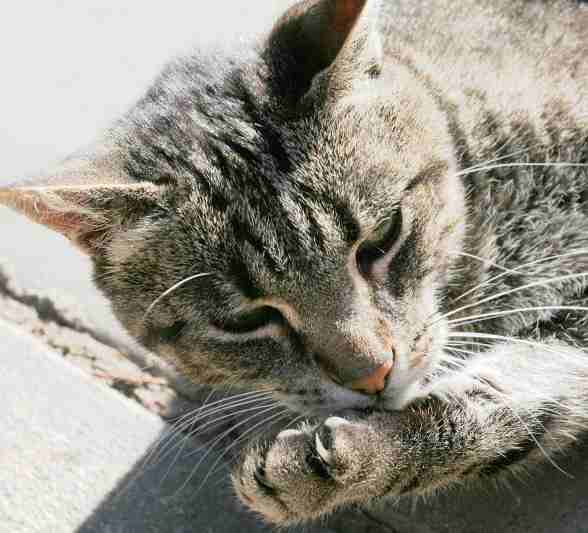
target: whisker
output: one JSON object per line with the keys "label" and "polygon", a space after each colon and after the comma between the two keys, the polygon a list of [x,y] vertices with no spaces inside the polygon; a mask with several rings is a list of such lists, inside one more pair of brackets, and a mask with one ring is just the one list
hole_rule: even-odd
{"label": "whisker", "polygon": [[[157,458],[160,454],[156,458],[155,455],[164,444],[172,439],[174,439],[181,429],[176,426],[176,421],[169,430],[163,433],[155,442],[150,445],[148,452],[142,461],[140,466],[137,470],[137,473],[129,483],[127,489],[131,487],[138,478],[142,474],[148,469],[150,464],[154,461],[153,466],[158,464]],[[203,405],[189,410],[189,412],[182,416],[179,420],[181,420],[192,415],[202,409],[208,400],[212,397],[215,392],[213,388],[204,401]]]}
{"label": "whisker", "polygon": [[537,143],[537,144],[505,155],[476,164],[466,168],[460,172],[466,172],[473,171],[503,160],[508,159],[517,155],[523,154],[541,145],[541,143]]}
{"label": "whisker", "polygon": [[[488,259],[469,253],[463,252],[450,251],[449,254],[458,255],[476,260],[484,264],[490,265],[503,271],[502,273],[480,283],[450,301],[448,305],[450,306],[455,304],[470,294],[490,284],[507,275],[527,276],[527,274],[518,271],[527,265],[522,265],[513,269],[509,269]],[[426,321],[430,320],[438,312],[434,312],[431,316],[427,317]],[[437,322],[433,322],[432,326]]]}
{"label": "whisker", "polygon": [[[524,421],[523,419],[509,403],[505,399],[507,396],[499,391],[493,391],[499,396],[503,398],[501,404],[506,407],[525,429],[541,453],[552,466],[567,477],[574,480],[574,477],[556,463],[554,459],[549,455],[537,438],[535,434],[531,429]],[[539,420],[534,420],[537,422],[545,428]]]}
{"label": "whisker", "polygon": [[[449,363],[456,366],[463,367],[464,363],[466,362],[460,359],[454,360],[449,361],[449,358],[444,358],[443,361],[445,363]],[[467,355],[478,355],[477,353],[468,351],[469,350],[462,350],[458,348],[449,348],[450,353],[451,352],[455,352],[460,353]]]}
{"label": "whisker", "polygon": [[448,252],[453,255],[458,255],[469,258],[474,259],[484,264],[490,265],[496,268],[505,272],[505,273],[509,273],[515,275],[526,275],[517,271],[517,269],[510,269],[492,261],[470,253],[465,252],[453,251]]}
{"label": "whisker", "polygon": [[[285,425],[281,430],[282,432],[297,422],[302,419],[308,417],[311,411],[307,410],[302,414],[296,417]],[[256,434],[249,438],[253,439],[252,440],[256,439],[258,434],[259,434],[265,430],[263,427],[262,429],[258,430],[257,434]],[[217,471],[223,468],[229,468],[229,465],[222,464],[217,467]],[[241,435],[236,441],[242,441],[245,435]],[[217,472],[213,472],[212,475],[213,475]]]}
{"label": "whisker", "polygon": [[[157,464],[159,458],[164,449],[180,434],[187,425],[183,422],[181,423],[174,423],[171,428],[167,431],[154,443],[150,447],[150,449],[144,461],[144,467],[147,467],[150,463]],[[193,414],[198,412],[201,408],[191,409],[188,414],[184,415],[182,419],[186,418]]]}
{"label": "whisker", "polygon": [[[191,457],[193,455],[199,453],[208,448],[208,449],[204,455],[196,465],[196,469],[206,458],[217,443],[230,434],[230,432],[240,425],[247,423],[257,417],[279,406],[277,404],[272,407],[259,412],[256,412],[245,419],[239,424],[233,426],[222,433],[197,447],[186,455],[185,458]],[[177,455],[174,460],[177,460]],[[166,472],[166,477],[168,473]]]}
{"label": "whisker", "polygon": [[548,167],[579,168],[587,168],[588,164],[578,163],[561,162],[559,163],[555,162],[553,163],[510,163],[496,164],[474,168],[458,172],[455,176],[465,176],[473,173],[487,171],[504,168],[533,167],[550,168]]}
{"label": "whisker", "polygon": [[[249,391],[221,398],[211,403],[205,403],[196,410],[200,410],[209,409],[220,404],[226,405],[227,403],[251,397],[264,396],[273,394],[275,389],[269,389],[265,390],[261,390]],[[218,390],[214,390],[209,396],[210,397],[215,393],[219,392]]]}
{"label": "whisker", "polygon": [[473,345],[480,346],[486,348],[490,348],[493,346],[492,344],[476,342],[472,341],[453,341],[446,343],[446,346],[469,346]]}
{"label": "whisker", "polygon": [[191,276],[180,281],[165,291],[149,306],[147,310],[143,316],[143,322],[145,321],[152,311],[157,305],[160,302],[166,297],[176,290],[180,288],[186,284],[194,280],[213,275],[212,273],[200,273],[195,275]]}
{"label": "whisker", "polygon": [[[161,456],[164,450],[170,446],[179,433],[184,433],[187,426],[193,424],[192,419],[184,420],[195,414],[198,420],[198,413],[204,408],[211,397],[218,391],[213,389],[208,395],[201,406],[192,409],[177,420],[169,431],[164,432],[149,448],[148,452],[141,462],[140,467],[136,469],[135,474],[131,477],[122,490],[123,492],[130,489],[148,468],[153,468],[161,462]],[[235,395],[228,399],[233,399],[242,396],[249,396],[260,393],[257,391],[247,393]],[[226,400],[226,398],[213,403],[217,404]],[[186,435],[183,440],[188,439],[190,435]]]}
{"label": "whisker", "polygon": [[[504,341],[522,344],[538,348],[558,355],[562,355],[562,352],[552,348],[548,345],[543,343],[530,341],[523,339],[495,334],[483,333],[457,332],[449,332],[449,338],[475,338]],[[587,353],[583,350],[580,350],[584,353]],[[566,356],[570,357],[567,353]]]}
{"label": "whisker", "polygon": [[[562,409],[567,409],[566,405],[561,401],[556,398],[547,395],[542,393],[541,390],[531,387],[526,382],[525,387],[530,391],[538,398],[552,405],[555,405]],[[460,371],[467,367],[469,361],[462,358],[458,358],[454,360],[455,367],[459,367]],[[465,350],[461,350],[466,354],[474,356],[479,356],[480,354],[472,352]],[[547,410],[545,407],[542,407],[542,411],[547,413],[548,412],[554,414],[560,414],[556,411]],[[570,421],[566,419],[566,423],[569,423]],[[500,393],[500,391],[495,391],[496,393]],[[475,377],[476,381],[479,380]],[[484,385],[483,381],[481,384]]]}
{"label": "whisker", "polygon": [[[257,411],[252,415],[251,415],[244,420],[238,422],[237,424],[233,425],[222,433],[211,440],[203,444],[203,447],[209,447],[213,446],[218,442],[228,435],[237,428],[240,427],[256,416],[259,416],[279,407],[282,405],[276,402],[273,406],[260,406],[262,410],[256,409],[250,409],[246,411]],[[190,457],[198,452],[200,450],[194,450],[187,455],[187,457]]]}
{"label": "whisker", "polygon": [[[215,445],[237,428],[242,426],[254,418],[281,406],[277,404],[269,408],[253,415],[233,426],[214,439],[212,442],[206,444],[208,449],[199,460],[185,481],[174,494],[173,497],[178,496],[181,492],[189,483],[201,465],[203,463],[213,450]],[[261,424],[264,424],[273,419],[277,416],[285,414],[288,410],[286,409],[263,420],[247,430],[247,433],[249,433]],[[201,450],[194,450],[187,455],[186,458],[190,457]],[[201,486],[197,489],[200,490]]]}
{"label": "whisker", "polygon": [[430,327],[443,319],[454,315],[467,309],[478,306],[485,303],[496,300],[505,296],[530,288],[541,286],[545,286],[559,282],[586,277],[588,276],[588,272],[583,272],[581,273],[564,275],[549,279],[534,282],[510,289],[488,297],[479,301],[458,308],[438,317],[437,320],[430,324]]}
{"label": "whisker", "polygon": [[535,307],[530,307],[499,311],[466,317],[448,321],[448,324],[458,324],[463,325],[464,323],[468,325],[481,322],[503,316],[506,316],[519,313],[543,311],[588,311],[588,307],[576,306],[539,306]]}
{"label": "whisker", "polygon": [[[223,421],[246,413],[255,412],[268,407],[273,407],[277,404],[273,401],[270,403],[263,403],[249,408],[231,412],[220,417],[215,418],[196,428],[189,431],[183,438],[181,442],[174,445],[170,448],[169,445],[165,453],[161,452],[159,456],[159,462],[163,461],[167,457],[175,450],[179,447],[180,448],[176,454],[176,460],[181,454],[189,439],[194,438],[197,433],[201,432],[205,429],[213,428]],[[196,423],[192,422],[190,427],[194,427]]]}
{"label": "whisker", "polygon": [[[452,300],[448,305],[453,305],[475,291],[494,282],[495,282],[511,273],[515,273],[522,276],[530,274],[517,272],[523,269],[543,263],[559,259],[581,255],[588,255],[588,249],[582,249],[571,252],[550,256],[529,262],[518,266],[508,272],[503,272],[488,279],[468,290]],[[472,257],[479,260],[488,261],[473,255]],[[500,268],[505,268],[500,265],[494,264]],[[426,319],[429,320],[430,317]]]}
{"label": "whisker", "polygon": [[266,420],[261,421],[250,428],[241,435],[233,442],[224,449],[218,456],[215,461],[209,469],[206,475],[199,486],[196,490],[196,494],[202,489],[209,478],[215,471],[217,466],[226,455],[236,446],[261,425],[268,425],[272,421],[278,421],[287,416],[292,412],[288,409],[275,414]]}
{"label": "whisker", "polygon": [[[247,402],[250,403],[262,399],[270,399],[274,393],[270,391],[264,392],[255,391],[255,392],[246,393],[241,395],[237,395],[222,399],[196,409],[196,414],[195,419],[198,420],[209,416],[219,411],[225,410],[227,408],[242,405]],[[177,422],[179,422],[191,416],[191,413],[180,418]]]}
{"label": "whisker", "polygon": [[[245,398],[236,399],[223,404],[224,400],[220,400],[211,404],[204,410],[204,406],[191,411],[186,415],[182,416],[175,424],[169,435],[163,440],[167,440],[164,446],[164,441],[158,442],[156,446],[158,450],[157,456],[153,457],[154,453],[151,454],[151,458],[155,461],[159,461],[164,453],[172,443],[172,439],[180,433],[184,433],[187,427],[193,428],[199,422],[203,419],[227,410],[245,406],[262,400],[267,401],[272,399],[269,393],[257,393],[255,396],[249,395]],[[187,436],[188,437],[192,436],[192,430],[191,428]],[[208,426],[204,426],[198,429],[201,429]],[[219,402],[222,405],[218,406]]]}
{"label": "whisker", "polygon": [[[510,412],[519,422],[533,441],[542,454],[551,465],[563,474],[572,479],[574,477],[557,464],[554,459],[550,456],[542,445],[537,439],[535,434],[516,411],[509,402],[510,399],[508,395],[492,387],[492,392],[503,407],[507,408]],[[558,401],[543,395],[537,393],[537,397],[565,409],[565,405]],[[460,373],[469,363],[458,358],[454,363]],[[486,387],[485,382],[474,376],[472,376],[475,382],[483,388]],[[559,414],[555,411],[549,410],[542,406],[542,412],[546,413]],[[469,355],[479,355],[465,350],[456,350]],[[535,418],[535,422],[540,423],[545,430],[545,427],[541,421]]]}
{"label": "whisker", "polygon": [[156,441],[152,446],[149,454],[146,460],[147,465],[157,450],[168,440],[174,438],[180,432],[181,432],[184,426],[184,421],[195,415],[196,417],[204,408],[217,391],[215,389],[211,389],[201,406],[191,409],[186,413],[174,421],[170,430]]}

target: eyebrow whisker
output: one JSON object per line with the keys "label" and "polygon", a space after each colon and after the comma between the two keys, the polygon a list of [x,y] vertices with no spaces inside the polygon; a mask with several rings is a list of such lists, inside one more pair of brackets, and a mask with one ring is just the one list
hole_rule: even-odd
{"label": "eyebrow whisker", "polygon": [[191,281],[212,275],[212,273],[200,273],[186,278],[175,284],[162,293],[159,297],[155,299],[151,305],[148,308],[143,316],[143,322],[145,322],[147,318],[158,303],[162,301],[166,297],[175,291]]}

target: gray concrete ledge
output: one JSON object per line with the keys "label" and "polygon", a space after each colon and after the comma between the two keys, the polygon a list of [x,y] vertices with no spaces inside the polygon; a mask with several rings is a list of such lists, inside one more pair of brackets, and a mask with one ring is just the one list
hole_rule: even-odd
{"label": "gray concrete ledge", "polygon": [[[169,426],[135,402],[95,380],[16,326],[0,320],[0,390],[3,396],[0,417],[0,533],[230,533],[271,531],[238,505],[229,487],[225,469],[210,478],[203,491],[195,491],[218,456],[213,452],[191,482],[181,489],[201,455],[193,441],[186,441],[179,456],[174,453],[160,461],[147,460],[152,445],[169,432]],[[566,460],[558,458],[558,464],[574,477],[568,478],[548,464],[511,488],[492,489],[487,487],[472,491],[455,491],[414,507],[407,504],[373,510],[369,515],[346,513],[332,518],[327,527],[303,528],[304,532],[483,533],[507,532],[560,533],[588,533],[588,465],[585,452],[572,454]]]}
{"label": "gray concrete ledge", "polygon": [[[217,476],[197,496],[191,487],[175,494],[189,474],[193,461],[183,460],[172,466],[169,461],[145,467],[144,460],[149,448],[168,428],[160,419],[118,393],[98,384],[31,337],[8,324],[0,321],[0,359],[3,369],[0,375],[0,388],[3,392],[0,441],[0,532],[5,533],[39,533],[104,532],[119,533],[268,531],[241,511],[226,486],[219,485]],[[187,443],[184,453],[194,449]]]}

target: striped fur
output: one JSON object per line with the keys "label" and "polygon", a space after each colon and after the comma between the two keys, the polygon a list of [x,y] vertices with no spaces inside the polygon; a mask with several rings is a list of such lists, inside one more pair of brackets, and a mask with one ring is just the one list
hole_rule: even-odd
{"label": "striped fur", "polygon": [[[311,418],[301,428],[251,443],[234,473],[235,488],[244,502],[274,523],[287,524],[316,518],[342,506],[436,490],[454,483],[501,476],[558,453],[582,433],[588,418],[588,338],[585,309],[588,305],[588,6],[581,1],[498,0],[428,1],[306,0],[287,12],[268,35],[237,51],[193,55],[173,61],[139,103],[104,135],[95,154],[77,155],[43,185],[0,190],[0,199],[72,238],[93,256],[96,282],[127,329],[147,347],[170,358],[193,382],[272,390],[276,399]],[[384,392],[369,397],[344,386],[368,375],[392,357],[395,365]],[[62,201],[58,213],[48,197]],[[76,182],[76,168],[87,181]]]}

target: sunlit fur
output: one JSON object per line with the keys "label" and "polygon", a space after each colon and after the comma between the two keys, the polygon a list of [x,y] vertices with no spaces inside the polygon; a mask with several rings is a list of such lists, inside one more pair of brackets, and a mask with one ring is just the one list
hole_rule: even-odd
{"label": "sunlit fur", "polygon": [[[588,423],[588,188],[588,5],[581,1],[465,0],[460,2],[404,0],[313,0],[300,3],[281,18],[270,34],[236,50],[180,58],[171,63],[142,100],[106,133],[96,155],[75,156],[48,186],[0,191],[0,199],[70,237],[93,256],[96,282],[127,329],[147,347],[171,359],[193,382],[258,390],[259,396],[240,396],[181,421],[179,428],[189,433],[197,420],[216,425],[235,407],[244,438],[254,437],[232,475],[240,499],[273,523],[289,524],[317,518],[342,506],[391,497],[426,494],[454,483],[500,477],[543,459],[558,468],[558,454],[575,440]],[[377,395],[362,394],[348,385],[366,377],[392,357],[395,363],[385,390]],[[394,242],[357,259],[390,218],[400,224]],[[292,411],[309,420],[279,435],[256,436],[268,421],[293,424]],[[259,307],[265,307],[271,320],[245,332],[238,321],[257,320]],[[78,163],[96,182],[79,190],[73,181]],[[53,210],[49,198],[60,198],[68,207]],[[116,177],[98,188],[101,175]]]}

